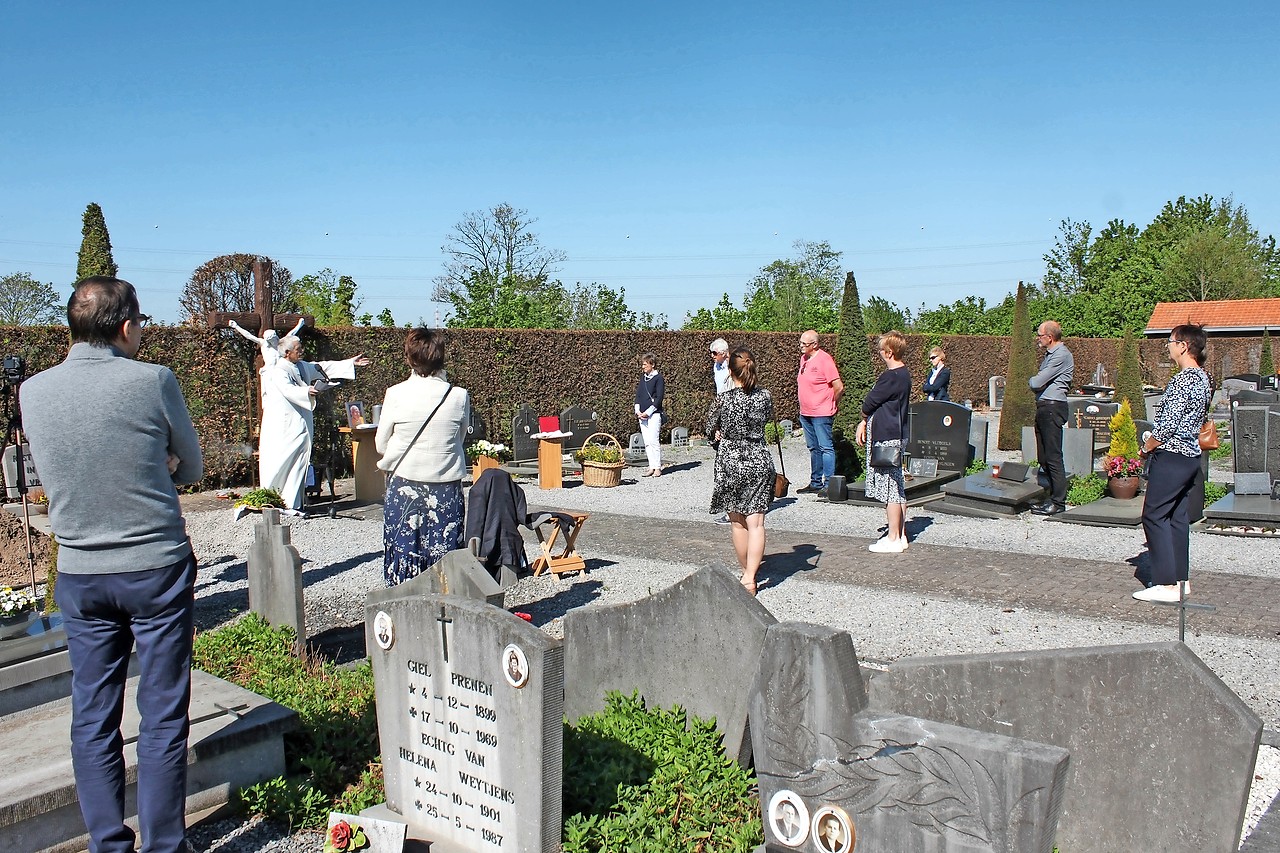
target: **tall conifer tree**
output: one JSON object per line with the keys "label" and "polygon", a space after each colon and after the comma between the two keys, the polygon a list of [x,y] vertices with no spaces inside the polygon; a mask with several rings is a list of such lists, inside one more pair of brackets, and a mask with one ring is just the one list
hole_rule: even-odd
{"label": "tall conifer tree", "polygon": [[1269,329],[1264,327],[1260,359],[1259,375],[1266,377],[1275,374],[1274,362],[1270,335],[1269,334]]}
{"label": "tall conifer tree", "polygon": [[1132,330],[1126,329],[1122,342],[1113,398],[1114,402],[1129,401],[1132,417],[1136,419],[1145,420],[1147,415],[1143,390],[1139,344]]}
{"label": "tall conifer tree", "polygon": [[1035,410],[1035,398],[1028,381],[1037,371],[1037,350],[1029,315],[1027,296],[1023,283],[1019,282],[1015,299],[1014,314],[1011,332],[1010,355],[998,437],[998,449],[1003,450],[1013,450],[1021,447],[1022,426],[1034,426]]}
{"label": "tall conifer tree", "polygon": [[839,404],[834,423],[833,436],[837,459],[837,471],[842,472],[850,479],[856,478],[864,468],[862,456],[853,439],[857,424],[861,416],[861,404],[876,380],[876,372],[871,357],[863,314],[854,273],[848,271],[845,280],[834,359],[844,385],[844,392]]}
{"label": "tall conifer tree", "polygon": [[77,281],[90,276],[104,276],[115,277],[119,270],[112,256],[110,239],[101,207],[96,203],[89,203],[83,215],[82,243],[78,256]]}

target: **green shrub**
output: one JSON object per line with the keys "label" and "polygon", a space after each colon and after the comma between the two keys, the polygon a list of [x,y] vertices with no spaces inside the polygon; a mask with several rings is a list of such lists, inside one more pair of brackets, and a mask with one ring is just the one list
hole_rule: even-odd
{"label": "green shrub", "polygon": [[787,431],[782,429],[778,423],[772,421],[765,424],[764,433],[765,443],[775,445],[780,442],[785,443],[788,437]]}
{"label": "green shrub", "polygon": [[1206,508],[1217,501],[1221,499],[1226,495],[1228,490],[1226,485],[1209,481],[1206,481],[1204,485],[1204,505]]}
{"label": "green shrub", "polygon": [[984,460],[978,459],[974,459],[967,467],[965,471],[965,475],[970,475],[983,472],[987,469],[988,465]]}
{"label": "green shrub", "polygon": [[1220,441],[1219,447],[1208,452],[1211,460],[1218,460],[1232,458],[1232,443],[1229,441]]}
{"label": "green shrub", "polygon": [[198,635],[195,642],[193,665],[297,711],[301,726],[284,737],[288,777],[260,783],[239,793],[244,807],[293,827],[312,828],[326,826],[328,813],[339,802],[372,804],[381,800],[380,767],[373,778],[368,778],[379,759],[372,671],[368,661],[353,669],[341,669],[329,661],[310,654],[294,655],[292,631],[272,628],[252,612],[231,625]]}
{"label": "green shrub", "polygon": [[629,697],[610,691],[603,712],[579,720],[576,727],[565,726],[564,766],[574,770],[564,778],[564,853],[660,853],[752,850],[764,840],[757,791],[751,774],[726,757],[713,721],[689,720],[679,706],[668,711],[648,709],[636,693]]}
{"label": "green shrub", "polygon": [[1068,504],[1078,506],[1093,502],[1101,498],[1106,492],[1106,481],[1094,473],[1086,476],[1073,478],[1067,496]]}

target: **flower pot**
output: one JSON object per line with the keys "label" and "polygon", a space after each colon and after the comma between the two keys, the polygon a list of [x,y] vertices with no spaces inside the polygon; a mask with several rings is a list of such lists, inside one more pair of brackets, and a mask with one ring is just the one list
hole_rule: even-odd
{"label": "flower pot", "polygon": [[499,468],[500,464],[499,460],[495,458],[486,456],[477,456],[472,466],[472,479],[476,482],[484,471],[493,468]]}
{"label": "flower pot", "polygon": [[1126,500],[1136,497],[1140,483],[1139,477],[1135,476],[1128,477],[1112,477],[1108,479],[1108,490],[1111,496],[1117,499]]}

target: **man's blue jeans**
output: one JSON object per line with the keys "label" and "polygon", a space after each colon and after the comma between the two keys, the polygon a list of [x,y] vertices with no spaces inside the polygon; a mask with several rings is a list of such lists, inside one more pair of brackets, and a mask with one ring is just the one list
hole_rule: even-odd
{"label": "man's blue jeans", "polygon": [[823,488],[835,472],[835,454],[833,442],[833,416],[810,416],[800,415],[800,421],[804,432],[806,444],[810,452],[811,472],[809,487]]}
{"label": "man's blue jeans", "polygon": [[120,727],[124,710],[124,692],[130,652],[135,645],[141,670],[136,701],[141,718],[137,745],[137,810],[143,843],[141,853],[176,853],[184,848],[186,774],[194,593],[195,559],[190,556],[166,568],[118,574],[60,574],[55,594],[63,616],[72,671],[72,762],[81,812],[90,835],[90,850],[96,853],[134,853],[135,833],[125,825],[126,773]]}

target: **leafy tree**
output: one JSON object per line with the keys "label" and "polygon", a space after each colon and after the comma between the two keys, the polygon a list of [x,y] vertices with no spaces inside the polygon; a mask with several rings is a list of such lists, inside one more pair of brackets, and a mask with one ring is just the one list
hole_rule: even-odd
{"label": "leafy tree", "polygon": [[1261,348],[1259,374],[1264,377],[1272,375],[1276,373],[1274,366],[1273,354],[1270,336],[1268,328],[1264,328]]}
{"label": "leafy tree", "polygon": [[1166,204],[1142,235],[1141,240],[1157,259],[1163,298],[1172,301],[1261,297],[1267,294],[1266,286],[1276,275],[1273,239],[1262,239],[1250,223],[1244,205],[1236,205],[1231,196],[1218,200],[1207,194],[1189,199],[1184,196]]}
{"label": "leafy tree", "polygon": [[1029,311],[1026,290],[1023,283],[1019,282],[1015,299],[1010,348],[1010,359],[1006,374],[1006,385],[1001,414],[998,437],[998,450],[1011,450],[1020,448],[1022,427],[1034,425],[1035,399],[1028,380],[1036,373],[1036,351]]}
{"label": "leafy tree", "polygon": [[53,325],[65,322],[65,301],[51,284],[37,281],[29,273],[21,272],[0,277],[0,326]]}
{"label": "leafy tree", "polygon": [[563,287],[557,282],[537,288],[530,288],[527,281],[519,277],[505,277],[496,281],[489,273],[475,272],[463,284],[462,290],[451,292],[447,298],[455,310],[447,322],[450,327],[510,329],[521,328],[565,328],[568,323],[568,296]]}
{"label": "leafy tree", "polygon": [[356,295],[358,284],[348,275],[339,276],[327,267],[318,273],[306,275],[294,282],[294,296],[302,312],[313,316],[317,326],[355,326],[356,313],[362,302]]}
{"label": "leafy tree", "polygon": [[833,436],[837,459],[837,470],[844,472],[850,481],[856,479],[865,467],[862,455],[853,440],[857,423],[860,419],[862,402],[874,384],[876,377],[854,272],[847,272],[845,279],[840,313],[839,329],[834,359],[844,385],[844,392],[839,402],[833,426]]}
{"label": "leafy tree", "polygon": [[878,296],[872,296],[867,302],[862,311],[867,335],[878,335],[894,329],[901,331],[911,331],[913,327],[910,310],[900,308],[895,304]]}
{"label": "leafy tree", "polygon": [[970,295],[956,301],[950,305],[940,305],[934,309],[926,310],[922,307],[914,324],[914,331],[930,335],[985,335],[992,334],[985,299]]}
{"label": "leafy tree", "polygon": [[1092,229],[1088,222],[1075,222],[1068,218],[1061,221],[1059,235],[1052,250],[1043,256],[1047,267],[1041,285],[1048,293],[1072,294],[1084,289],[1090,250],[1089,239]]}
{"label": "leafy tree", "polygon": [[624,287],[616,291],[606,285],[592,282],[589,286],[578,283],[568,295],[568,327],[576,329],[633,330],[639,329],[648,330],[667,329],[667,324],[664,315],[655,316],[650,312],[635,312],[627,306]]}
{"label": "leafy tree", "polygon": [[1143,390],[1139,344],[1132,329],[1126,329],[1122,342],[1113,399],[1118,401],[1128,400],[1133,418],[1145,419],[1147,415]]}
{"label": "leafy tree", "polygon": [[687,314],[682,328],[686,330],[715,331],[744,330],[746,321],[746,314],[731,303],[728,293],[724,293],[719,302],[713,309],[702,308],[693,314]]}
{"label": "leafy tree", "polygon": [[189,322],[202,325],[208,312],[250,312],[254,310],[253,263],[260,260],[263,264],[265,280],[272,297],[273,310],[277,312],[297,312],[301,308],[294,296],[292,275],[288,269],[269,257],[243,253],[237,253],[215,257],[194,270],[178,300]]}
{"label": "leafy tree", "polygon": [[78,256],[77,281],[90,276],[101,276],[116,277],[119,271],[112,255],[110,239],[101,207],[96,203],[89,203],[83,215],[82,243]]}
{"label": "leafy tree", "polygon": [[840,252],[833,251],[827,241],[817,242],[796,241],[794,245],[798,258],[777,260],[764,267],[748,285],[745,300],[745,329],[755,331],[784,331],[799,332],[811,328],[821,332],[835,332],[839,322]]}
{"label": "leafy tree", "polygon": [[[547,287],[551,276],[566,256],[562,251],[544,247],[530,228],[537,220],[528,217],[528,212],[504,203],[486,211],[476,211],[466,214],[447,236],[448,243],[441,247],[447,258],[444,271],[436,280],[434,299],[453,304],[458,315],[472,313],[467,300],[478,299],[491,304],[510,302],[513,295],[538,302],[536,291]],[[499,292],[504,288],[514,288],[515,294]],[[486,294],[481,291],[486,285],[492,289]],[[526,325],[506,328],[530,327]]]}

